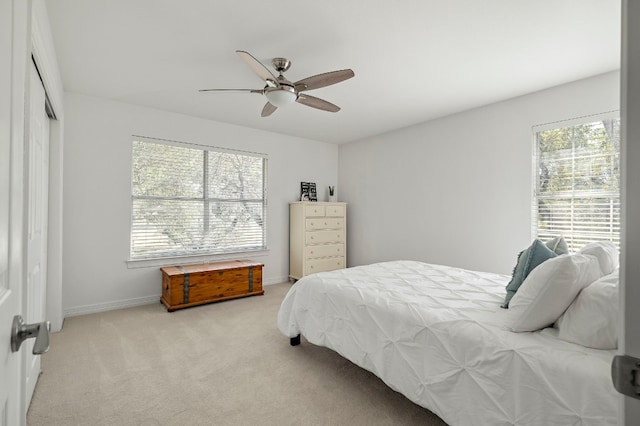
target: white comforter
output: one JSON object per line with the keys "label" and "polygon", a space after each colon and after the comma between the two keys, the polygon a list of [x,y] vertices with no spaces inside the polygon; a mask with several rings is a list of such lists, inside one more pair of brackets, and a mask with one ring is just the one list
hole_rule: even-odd
{"label": "white comforter", "polygon": [[284,299],[278,315],[278,328],[288,337],[303,335],[309,342],[330,348],[361,367],[373,372],[392,388],[416,403],[434,412],[451,425],[617,425],[617,397],[609,374],[614,351],[595,350],[559,340],[553,327],[534,333],[514,333],[504,329],[505,310],[498,307],[504,298],[507,276],[410,261],[394,261],[311,275],[299,280]]}

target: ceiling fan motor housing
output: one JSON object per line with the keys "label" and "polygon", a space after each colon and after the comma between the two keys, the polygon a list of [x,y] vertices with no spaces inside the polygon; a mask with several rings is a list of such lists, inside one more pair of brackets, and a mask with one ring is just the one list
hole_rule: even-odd
{"label": "ceiling fan motor housing", "polygon": [[274,58],[273,57],[272,64],[276,70],[280,73],[287,71],[290,67],[292,62],[285,58]]}

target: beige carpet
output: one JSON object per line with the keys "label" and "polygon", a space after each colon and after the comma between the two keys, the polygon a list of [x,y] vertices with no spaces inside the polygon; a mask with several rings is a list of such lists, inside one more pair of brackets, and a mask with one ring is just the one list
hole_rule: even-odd
{"label": "beige carpet", "polygon": [[438,417],[390,389],[379,379],[328,349],[311,345],[303,339],[301,346],[291,347],[288,339],[279,333],[276,326],[277,310],[290,284],[265,286],[265,294],[168,313],[160,303],[133,308],[70,318],[65,321],[63,331],[52,335],[50,351],[42,357],[42,372],[28,414],[27,425],[243,425],[445,425]]}

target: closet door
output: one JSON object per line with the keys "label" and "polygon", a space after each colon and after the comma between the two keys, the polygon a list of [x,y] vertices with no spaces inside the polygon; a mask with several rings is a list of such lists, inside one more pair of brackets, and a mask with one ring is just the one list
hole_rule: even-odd
{"label": "closet door", "polygon": [[[26,323],[41,323],[45,321],[47,265],[47,249],[49,150],[49,120],[45,108],[45,91],[36,68],[32,61],[30,76],[30,98],[28,135],[25,153],[27,164],[27,264],[26,311],[24,317]],[[40,356],[32,353],[35,339],[30,339],[24,342],[25,350],[26,377],[25,400],[28,407],[31,400],[40,372]]]}

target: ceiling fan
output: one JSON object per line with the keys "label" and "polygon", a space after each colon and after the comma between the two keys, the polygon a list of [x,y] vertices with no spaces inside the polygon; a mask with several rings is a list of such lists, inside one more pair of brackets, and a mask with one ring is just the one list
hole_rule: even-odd
{"label": "ceiling fan", "polygon": [[273,58],[272,65],[279,74],[277,78],[268,68],[246,51],[236,50],[237,55],[248,65],[250,69],[262,79],[266,84],[263,89],[203,89],[198,92],[244,92],[262,94],[268,99],[261,113],[262,117],[270,116],[278,108],[294,102],[325,111],[334,112],[340,111],[339,107],[327,101],[309,95],[303,92],[329,86],[354,77],[354,72],[350,69],[334,71],[312,76],[293,83],[286,79],[283,74],[290,68],[291,62],[285,58]]}

